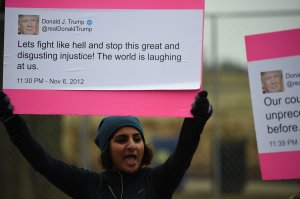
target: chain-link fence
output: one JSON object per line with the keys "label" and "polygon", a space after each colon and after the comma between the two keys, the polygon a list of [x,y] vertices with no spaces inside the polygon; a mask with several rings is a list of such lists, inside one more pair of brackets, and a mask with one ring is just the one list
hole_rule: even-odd
{"label": "chain-link fence", "polygon": [[[256,145],[250,143],[255,141],[252,135],[243,139],[238,137],[239,131],[244,127],[240,127],[236,124],[226,120],[226,125],[235,125],[237,131],[231,132],[225,130],[221,132],[227,134],[222,137],[220,148],[220,169],[220,190],[219,197],[226,198],[287,198],[298,191],[300,186],[300,182],[296,180],[290,181],[263,182],[260,177]],[[43,116],[23,116],[32,132],[33,135],[49,154],[70,164],[86,168],[97,171],[101,170],[98,161],[99,151],[93,143],[93,140],[100,117],[58,116]],[[10,141],[2,125],[0,131],[0,149],[1,153],[0,160],[0,196],[4,199],[36,199],[43,198],[47,199],[60,198],[69,198],[32,169],[26,161],[20,154]],[[215,198],[214,193],[215,189],[214,158],[214,145],[212,129],[214,118],[211,119],[207,125],[191,165],[178,190],[174,198]],[[182,123],[182,119],[176,118],[141,118],[146,133],[145,136],[148,144],[153,148],[155,153],[153,161],[153,166],[159,164],[165,160],[175,148],[179,131]],[[82,136],[86,136],[88,150],[82,150]],[[81,122],[86,122],[89,127],[89,131],[83,132],[81,127],[85,124]],[[83,160],[82,156],[88,157]]]}
{"label": "chain-link fence", "polygon": [[[222,66],[223,60],[218,58],[219,46],[221,46],[224,39],[234,42],[236,38],[232,37],[228,33],[225,37],[220,29],[223,25],[222,20],[226,21],[226,28],[234,31],[236,20],[239,16],[224,17],[224,15],[208,15],[206,24],[210,29],[210,35],[214,32],[214,25],[217,19],[218,39],[210,36],[210,41],[218,42],[210,46],[206,45],[205,49],[212,49],[218,52],[207,59],[217,59],[217,61],[210,61],[204,60],[204,88],[209,91],[210,98],[215,108],[215,113],[208,123],[202,136],[199,146],[189,170],[174,198],[215,198],[276,198],[286,199],[300,191],[300,180],[261,181],[254,128],[251,107],[251,102],[247,72],[237,67],[232,63]],[[99,152],[93,141],[98,123],[101,118],[97,117],[63,116],[37,116],[24,116],[34,136],[51,155],[68,163],[94,170],[101,170],[98,162]],[[69,198],[32,169],[9,140],[4,128],[0,125],[0,199],[60,199]],[[182,124],[182,118],[141,118],[146,134],[147,143],[154,149],[155,154],[153,164],[160,164],[173,151],[176,144],[176,140]],[[3,12],[1,18],[1,64],[3,52]],[[270,20],[262,16],[259,20]],[[1,83],[2,81],[2,66],[1,68]]]}

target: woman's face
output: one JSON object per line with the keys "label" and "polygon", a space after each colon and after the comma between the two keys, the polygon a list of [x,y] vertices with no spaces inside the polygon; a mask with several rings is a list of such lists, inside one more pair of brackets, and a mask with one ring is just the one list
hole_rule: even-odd
{"label": "woman's face", "polygon": [[127,126],[129,127],[123,127],[117,130],[113,137],[110,140],[110,151],[113,165],[112,168],[113,171],[119,171],[127,173],[132,173],[136,172],[139,168],[141,164],[143,158],[144,152],[144,143],[141,135],[137,129]]}

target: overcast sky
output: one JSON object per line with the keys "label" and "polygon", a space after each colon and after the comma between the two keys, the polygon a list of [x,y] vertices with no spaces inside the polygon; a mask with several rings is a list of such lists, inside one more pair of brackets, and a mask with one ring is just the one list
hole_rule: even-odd
{"label": "overcast sky", "polygon": [[212,52],[212,39],[211,14],[229,14],[245,12],[249,13],[253,13],[253,16],[257,16],[257,12],[263,13],[278,12],[297,11],[298,15],[284,16],[246,17],[241,16],[231,17],[233,16],[220,15],[218,22],[218,43],[217,48],[218,62],[231,61],[242,65],[246,68],[246,55],[244,39],[245,35],[259,34],[261,33],[300,28],[300,0],[206,0],[205,5],[205,13],[207,14],[205,18],[204,37],[204,55],[206,63],[211,63],[213,59],[216,60]]}
{"label": "overcast sky", "polygon": [[298,0],[206,0],[205,3],[206,10],[209,12],[217,12],[221,11],[221,12],[242,11],[247,11],[268,10],[285,10],[296,9],[300,9],[300,1]]}

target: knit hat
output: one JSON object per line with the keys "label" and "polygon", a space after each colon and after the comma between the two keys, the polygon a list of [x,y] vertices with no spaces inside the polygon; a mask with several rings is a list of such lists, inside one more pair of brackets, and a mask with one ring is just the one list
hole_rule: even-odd
{"label": "knit hat", "polygon": [[136,128],[140,133],[144,142],[145,142],[143,131],[141,124],[138,118],[137,117],[125,116],[111,116],[113,117],[108,117],[103,119],[100,123],[98,127],[98,131],[96,137],[94,141],[97,146],[103,151],[107,146],[110,139],[118,129],[122,127],[129,126]]}

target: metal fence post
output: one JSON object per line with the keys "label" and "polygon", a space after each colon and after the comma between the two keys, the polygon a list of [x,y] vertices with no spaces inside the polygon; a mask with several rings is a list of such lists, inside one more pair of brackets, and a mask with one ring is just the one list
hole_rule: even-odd
{"label": "metal fence post", "polygon": [[221,167],[220,154],[221,156],[220,149],[220,121],[218,112],[219,112],[219,80],[218,78],[219,74],[218,47],[218,20],[217,16],[213,15],[211,15],[212,30],[212,62],[214,69],[214,79],[213,83],[214,109],[214,123],[213,127],[214,130],[213,143],[212,143],[214,147],[213,154],[213,171],[214,175],[213,186],[213,198],[216,199],[221,199]]}

